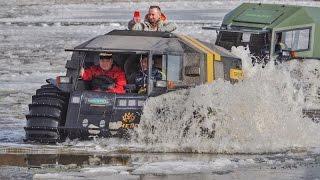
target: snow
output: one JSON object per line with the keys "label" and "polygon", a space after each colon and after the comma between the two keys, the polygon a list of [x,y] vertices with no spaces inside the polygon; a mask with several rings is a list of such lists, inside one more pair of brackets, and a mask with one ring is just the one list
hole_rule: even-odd
{"label": "snow", "polygon": [[123,174],[117,175],[112,175],[104,174],[100,175],[100,174],[92,176],[92,174],[82,173],[69,173],[71,174],[63,173],[49,173],[47,174],[37,174],[33,176],[33,179],[37,180],[44,179],[49,180],[47,179],[54,180],[58,180],[64,178],[64,179],[73,180],[80,180],[93,179],[102,180],[106,179],[115,180],[124,180],[122,179],[131,180],[138,180],[141,178],[137,176],[127,175],[121,175]]}
{"label": "snow", "polygon": [[107,167],[99,167],[95,168],[89,167],[91,168],[85,168],[81,169],[82,172],[89,173],[96,173],[113,174],[117,174],[128,175],[128,170],[131,170],[131,168],[123,166],[109,166]]}
{"label": "snow", "polygon": [[312,147],[311,152],[315,154],[320,154],[320,147],[316,147],[318,148],[313,148]]}
{"label": "snow", "polygon": [[78,172],[58,173],[35,174],[33,178],[36,179],[48,178],[53,179],[64,177],[72,178],[79,177],[90,177],[94,175],[95,179],[97,177],[112,177],[112,175],[116,175],[119,177],[138,177],[143,174],[146,175],[155,175],[159,176],[164,175],[172,175],[202,173],[211,173],[211,172],[235,168],[237,168],[236,162],[232,162],[227,159],[218,159],[213,162],[189,161],[175,161],[155,162],[147,163],[140,166],[135,167],[119,166],[107,166],[84,168],[80,169]]}
{"label": "snow", "polygon": [[207,163],[203,162],[181,162],[183,161],[173,162],[167,161],[165,162],[157,162],[144,164],[144,165],[138,168],[133,171],[133,174],[154,174],[158,175],[171,174],[181,174],[206,172],[210,172],[210,168]]}
{"label": "snow", "polygon": [[71,172],[65,173],[67,172],[59,173],[55,173],[35,174],[32,179],[59,179],[63,178],[72,179],[86,179],[90,178],[99,179],[138,179],[138,176],[132,175],[129,174],[128,170],[132,169],[131,168],[123,166],[108,166],[104,167],[97,167],[83,168],[78,172]]}
{"label": "snow", "polygon": [[220,158],[212,162],[194,161],[171,161],[157,162],[147,163],[139,167],[132,172],[132,174],[147,174],[166,175],[183,174],[204,173],[209,173],[215,171],[221,170],[225,170],[231,168],[236,168],[238,163],[237,162],[233,162],[229,159],[224,158]]}

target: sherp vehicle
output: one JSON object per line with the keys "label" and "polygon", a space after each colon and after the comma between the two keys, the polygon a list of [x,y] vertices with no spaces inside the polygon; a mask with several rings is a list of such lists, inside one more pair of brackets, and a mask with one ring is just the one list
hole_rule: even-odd
{"label": "sherp vehicle", "polygon": [[[27,124],[25,128],[27,141],[44,142],[50,142],[63,141],[66,137],[84,139],[94,136],[108,137],[113,136],[121,136],[125,135],[126,130],[135,127],[139,124],[141,113],[146,100],[150,97],[159,95],[182,88],[186,88],[205,83],[209,83],[218,78],[222,78],[234,82],[242,77],[241,60],[226,50],[211,44],[202,42],[189,36],[175,34],[163,32],[146,32],[119,30],[115,30],[103,35],[98,36],[72,49],[66,49],[73,53],[71,59],[66,62],[66,66],[67,71],[65,76],[60,76],[55,79],[47,79],[47,84],[40,87],[32,98],[32,102],[29,106],[29,112],[26,116]],[[112,53],[114,62],[125,71],[127,80],[126,93],[121,95],[103,92],[98,92],[90,90],[90,82],[85,81],[80,78],[79,73],[81,67],[86,68],[98,63],[99,55],[102,52]],[[149,73],[153,65],[160,69],[164,74],[163,79],[155,82],[151,79],[148,80],[147,91],[144,95],[137,93],[132,76],[139,68],[139,58],[143,55],[148,55],[149,67]]]}
{"label": "sherp vehicle", "polygon": [[[320,7],[309,7],[274,4],[266,4],[244,3],[227,14],[224,18],[221,26],[204,27],[204,29],[210,29],[218,31],[218,35],[215,44],[224,48],[230,50],[232,46],[249,46],[251,53],[261,58],[266,58],[267,60],[281,56],[295,56],[292,58],[301,58],[305,59],[309,58],[316,59],[320,59]],[[281,43],[284,47],[278,47]]]}
{"label": "sherp vehicle", "polygon": [[[215,45],[230,50],[234,46],[242,46],[249,47],[250,51],[254,56],[253,63],[267,63],[273,59],[277,63],[297,59],[316,59],[320,60],[320,8],[318,7],[290,6],[292,5],[244,3],[239,6],[227,14],[224,18],[221,26],[203,27],[203,29],[214,30],[218,33]],[[302,113],[316,122],[320,122],[320,109],[304,109]],[[320,88],[318,88],[318,96],[320,102]]]}

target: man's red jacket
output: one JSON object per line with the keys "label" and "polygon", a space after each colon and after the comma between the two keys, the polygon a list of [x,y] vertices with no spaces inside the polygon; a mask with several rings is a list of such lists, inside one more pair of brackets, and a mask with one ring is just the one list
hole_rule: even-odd
{"label": "man's red jacket", "polygon": [[111,69],[108,71],[103,70],[100,66],[93,66],[87,69],[85,69],[83,74],[82,77],[83,80],[89,81],[96,77],[101,76],[106,76],[113,79],[115,83],[115,87],[107,90],[106,92],[121,94],[125,94],[125,90],[126,80],[124,71],[122,70],[118,67],[114,65],[113,65]]}

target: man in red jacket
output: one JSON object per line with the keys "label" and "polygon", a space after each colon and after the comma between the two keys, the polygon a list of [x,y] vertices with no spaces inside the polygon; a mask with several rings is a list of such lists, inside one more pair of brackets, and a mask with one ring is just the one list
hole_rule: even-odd
{"label": "man in red jacket", "polygon": [[91,81],[92,89],[96,91],[105,91],[111,93],[124,94],[125,90],[126,80],[124,71],[120,69],[120,68],[113,64],[112,54],[105,53],[101,53],[100,52],[99,57],[100,55],[99,66],[93,66],[80,72],[82,79],[86,81]]}

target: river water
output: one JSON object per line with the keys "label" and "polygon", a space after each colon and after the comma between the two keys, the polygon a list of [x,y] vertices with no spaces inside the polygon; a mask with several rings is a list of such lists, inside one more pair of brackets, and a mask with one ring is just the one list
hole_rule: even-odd
{"label": "river water", "polygon": [[[0,179],[61,179],[62,177],[70,179],[132,179],[320,179],[320,136],[319,125],[302,116],[301,109],[306,107],[313,108],[320,108],[318,95],[320,62],[316,60],[294,61],[278,66],[269,65],[264,68],[251,66],[248,50],[242,47],[234,48],[233,52],[242,58],[246,77],[244,81],[235,85],[219,80],[212,84],[175,92],[149,100],[145,109],[140,128],[135,131],[132,140],[110,139],[95,139],[91,141],[69,141],[55,145],[43,145],[27,144],[23,142],[24,135],[25,117],[31,97],[47,78],[65,74],[64,65],[71,55],[65,48],[71,48],[95,36],[117,29],[125,29],[132,12],[137,9],[144,10],[152,3],[148,2],[132,3],[128,2],[86,1],[49,1],[31,0],[26,2],[12,0],[0,3],[0,63],[0,137]],[[217,36],[214,31],[201,30],[202,26],[220,24],[224,15],[243,1],[179,1],[158,3],[171,20],[178,24],[177,33],[187,34],[208,42],[213,42]],[[297,4],[311,6],[320,6],[320,2],[308,1],[273,1],[272,3]],[[201,136],[199,130],[202,126],[214,130],[216,135],[214,139]],[[186,135],[182,131],[186,123],[191,127]],[[158,109],[163,109],[162,113],[156,113]],[[150,128],[156,124],[158,129]]]}

